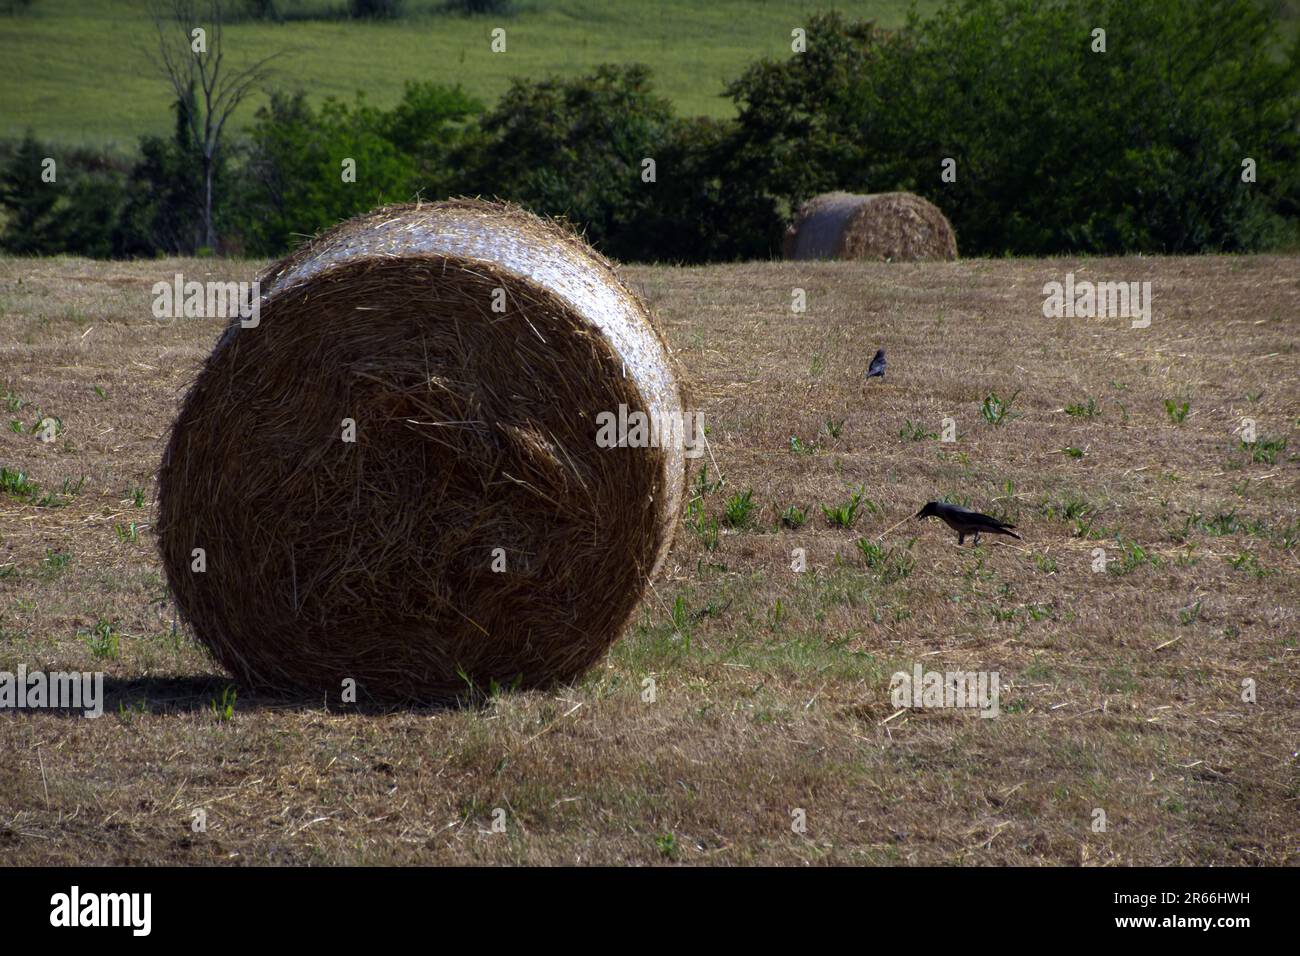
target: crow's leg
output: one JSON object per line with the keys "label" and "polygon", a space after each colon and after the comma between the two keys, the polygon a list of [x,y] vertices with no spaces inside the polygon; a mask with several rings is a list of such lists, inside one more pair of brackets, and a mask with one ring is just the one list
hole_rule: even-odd
{"label": "crow's leg", "polygon": [[974,539],[973,544],[977,546],[979,542],[979,536],[980,532],[978,530],[974,532]]}
{"label": "crow's leg", "polygon": [[965,532],[959,532],[959,546],[964,543]]}

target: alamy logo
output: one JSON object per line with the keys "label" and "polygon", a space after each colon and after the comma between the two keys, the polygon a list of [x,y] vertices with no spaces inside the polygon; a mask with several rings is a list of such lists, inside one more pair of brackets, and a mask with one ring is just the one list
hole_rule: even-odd
{"label": "alamy logo", "polygon": [[25,665],[19,665],[17,672],[0,671],[0,709],[53,709],[82,710],[85,718],[97,718],[103,714],[103,672],[28,672]]}
{"label": "alamy logo", "polygon": [[981,671],[975,672],[954,671],[950,672],[925,671],[918,662],[911,673],[900,671],[891,676],[891,702],[896,709],[914,708],[921,709],[967,709],[978,710],[981,717],[996,717],[999,713],[1000,676],[998,672]]}
{"label": "alamy logo", "polygon": [[672,415],[647,414],[640,411],[629,411],[627,404],[620,404],[618,412],[604,411],[596,415],[597,432],[596,439],[597,446],[603,448],[628,447],[638,448],[647,447],[684,447],[686,458],[698,458],[704,454],[704,425],[702,412],[683,415],[679,412]]}
{"label": "alamy logo", "polygon": [[1148,328],[1151,323],[1151,281],[1135,282],[1103,282],[1095,283],[1086,280],[1076,283],[1073,272],[1066,274],[1065,283],[1050,281],[1043,286],[1044,301],[1042,309],[1045,318],[1131,318],[1131,328]]}
{"label": "alamy logo", "polygon": [[151,291],[153,295],[152,312],[156,318],[240,318],[242,328],[256,328],[260,323],[260,282],[185,281],[182,273],[175,273],[172,284],[162,280],[154,284]]}
{"label": "alamy logo", "polygon": [[130,927],[136,937],[148,936],[151,931],[151,893],[82,893],[77,885],[73,885],[69,893],[55,893],[50,900],[51,906],[50,925],[56,927]]}

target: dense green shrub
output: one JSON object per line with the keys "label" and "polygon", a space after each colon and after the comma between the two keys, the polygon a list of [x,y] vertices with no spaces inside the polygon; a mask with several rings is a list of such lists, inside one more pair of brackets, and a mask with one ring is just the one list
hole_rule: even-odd
{"label": "dense green shrub", "polygon": [[[832,15],[816,16],[809,26],[807,54],[756,64],[730,88],[740,108],[741,149],[767,191],[784,210],[815,193],[834,187],[862,191],[913,190],[937,202],[954,221],[963,254],[1248,250],[1278,241],[1293,227],[1299,196],[1297,118],[1300,114],[1300,46],[1279,50],[1274,15],[1253,0],[1190,0],[1176,5],[1157,0],[962,0],[891,35]],[[1249,156],[1258,163],[1259,182],[1242,183],[1242,161]],[[941,182],[941,162],[956,159],[957,181]],[[1093,28],[1106,30],[1106,52],[1093,52]]]}
{"label": "dense green shrub", "polygon": [[[40,143],[29,133],[0,168],[0,206],[6,213],[6,227],[0,239],[0,248],[9,253],[24,255],[74,254],[105,258],[118,254],[113,239],[124,196],[123,171],[107,158],[80,150],[64,154]],[[42,174],[46,157],[56,159],[54,183],[43,181]]]}
{"label": "dense green shrub", "polygon": [[737,157],[735,123],[699,118],[674,121],[657,151],[659,175],[650,202],[638,209],[628,234],[636,243],[625,257],[647,261],[697,263],[766,257],[783,230],[783,221],[770,198],[762,193]]}
{"label": "dense green shrub", "polygon": [[506,16],[512,15],[515,10],[514,0],[445,0],[442,8],[448,11],[468,15],[483,15]]}
{"label": "dense green shrub", "polygon": [[786,216],[796,203],[819,193],[835,189],[864,191],[873,186],[867,180],[871,132],[860,128],[858,96],[870,91],[868,80],[888,56],[887,48],[902,41],[866,22],[850,22],[838,13],[817,14],[807,24],[807,50],[782,61],[759,60],[726,89],[737,107],[738,119],[733,150],[735,167],[747,172],[754,188],[775,203]]}
{"label": "dense green shrub", "polygon": [[[460,144],[466,123],[482,106],[460,90],[426,83],[408,84],[402,101],[390,112],[370,107],[360,94],[352,105],[328,98],[318,111],[311,108],[303,95],[273,95],[270,103],[259,111],[243,160],[243,176],[232,203],[249,254],[278,255],[302,237],[385,202],[410,201],[421,195],[439,198],[452,188],[447,155]],[[355,162],[355,181],[344,181],[344,159]]]}
{"label": "dense green shrub", "polygon": [[402,0],[349,0],[349,9],[351,16],[356,18],[389,19],[400,17],[403,5]]}
{"label": "dense green shrub", "polygon": [[[735,120],[683,119],[654,90],[644,66],[604,66],[580,78],[517,80],[489,112],[459,89],[415,82],[391,110],[330,99],[314,109],[302,95],[274,94],[247,136],[222,153],[217,214],[223,251],[277,256],[313,232],[381,203],[460,194],[496,196],[573,221],[602,251],[624,260],[700,262],[775,255],[783,226],[799,202],[819,192],[913,190],[936,202],[953,220],[963,255],[1251,250],[1300,243],[1300,38],[1283,50],[1275,10],[1256,0],[958,0],[893,32],[827,12],[807,20],[807,51],[755,63],[727,88],[738,109]],[[201,165],[182,102],[171,139],[145,138],[129,175],[109,164],[61,163],[58,187],[37,188],[42,147],[29,136],[0,168],[3,248],[13,252],[136,255],[194,252],[200,244]],[[941,181],[941,162],[955,160],[956,180]],[[1256,164],[1257,182],[1242,182],[1242,162]],[[1094,51],[1094,29],[1105,29],[1106,51]],[[356,182],[344,181],[343,160],[355,161]],[[266,15],[285,13],[270,3],[255,5]]]}
{"label": "dense green shrub", "polygon": [[[172,106],[177,115],[172,138],[145,137],[140,140],[140,156],[127,177],[124,200],[114,232],[113,244],[117,255],[136,257],[163,254],[194,254],[203,244],[204,187],[201,154],[186,113],[193,103],[179,100]],[[220,232],[226,222],[224,199],[228,165],[227,153],[218,153],[214,173],[214,196],[219,200],[213,213]]]}
{"label": "dense green shrub", "polygon": [[126,186],[123,175],[114,168],[88,170],[79,174],[70,181],[66,202],[60,213],[61,252],[97,258],[122,257],[124,253],[119,244],[118,234],[119,220],[126,196]]}
{"label": "dense green shrub", "polygon": [[515,81],[496,106],[482,117],[482,136],[459,156],[462,166],[461,191],[510,199],[543,214],[566,217],[585,229],[587,237],[612,255],[638,259],[641,242],[633,226],[655,200],[657,183],[643,181],[643,160],[654,159],[659,179],[657,148],[665,142],[674,118],[670,102],[652,92],[648,71],[640,65],[599,67],[594,73],[573,79],[549,79],[538,82]]}
{"label": "dense green shrub", "polygon": [[57,185],[41,181],[42,165],[49,152],[29,131],[0,171],[0,204],[6,211],[6,226],[0,245],[8,252],[19,255],[49,254],[62,251],[55,208],[59,201],[61,191]]}

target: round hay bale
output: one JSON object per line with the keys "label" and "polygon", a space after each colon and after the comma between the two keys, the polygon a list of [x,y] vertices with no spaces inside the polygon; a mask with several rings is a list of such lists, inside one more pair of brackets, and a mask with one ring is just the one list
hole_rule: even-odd
{"label": "round hay bale", "polygon": [[471,200],[383,208],[335,227],[261,274],[260,324],[246,328],[232,319],[185,398],[165,450],[159,477],[159,534],[164,567],[181,616],[222,665],[243,682],[274,690],[337,694],[346,678],[375,700],[448,700],[496,685],[534,687],[574,679],[598,660],[621,631],[667,552],[681,505],[686,455],[680,443],[666,447],[598,447],[597,416],[621,407],[670,420],[683,410],[669,355],[643,304],[581,238],[515,207]]}
{"label": "round hay bale", "polygon": [[953,260],[958,257],[955,234],[951,225],[937,206],[914,194],[902,192],[863,195],[840,192],[832,192],[815,197],[801,206],[795,219],[787,229],[783,241],[783,254],[786,259],[859,259],[910,261],[934,259]]}

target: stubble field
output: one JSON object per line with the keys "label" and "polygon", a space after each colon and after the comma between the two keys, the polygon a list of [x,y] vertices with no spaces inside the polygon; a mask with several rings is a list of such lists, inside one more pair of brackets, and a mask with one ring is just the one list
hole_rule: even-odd
{"label": "stubble field", "polygon": [[[606,661],[575,687],[498,697],[475,709],[359,713],[253,695],[230,684],[174,622],[152,535],[154,476],[172,414],[221,323],[150,317],[150,286],[181,271],[189,278],[251,279],[259,263],[188,260],[130,263],[0,258],[0,670],[104,670],[107,712],[97,720],[46,712],[0,712],[0,859],[12,863],[447,863],[1280,864],[1300,857],[1300,352],[1300,258],[1238,257],[962,261],[942,264],[759,263],[687,269],[642,266],[625,272],[658,315],[708,427],[711,454],[692,466],[691,497],[667,569]],[[1043,284],[1071,272],[1080,280],[1151,281],[1155,315],[1146,330],[1121,319],[1043,319]],[[922,668],[999,673],[999,716],[894,707],[891,674]],[[1014,520],[1024,540],[986,538],[962,548],[942,524],[902,519],[940,497]],[[864,383],[865,364],[882,344],[890,355],[887,379]],[[822,511],[845,505],[861,494],[850,528],[834,527]],[[55,442],[38,442],[32,425],[50,415],[62,422]],[[807,513],[801,528],[780,519],[790,506]],[[1241,443],[1242,419],[1255,420],[1256,443]],[[791,312],[793,289],[806,290],[807,311]],[[939,441],[945,416],[955,422],[956,442]]]}

